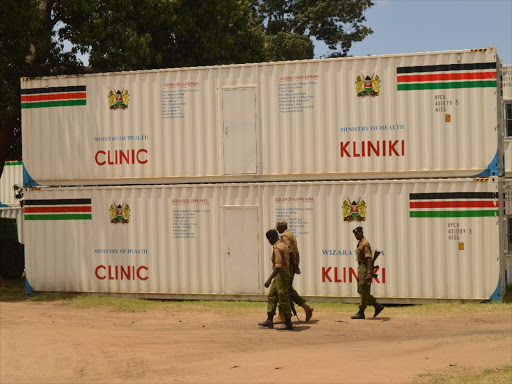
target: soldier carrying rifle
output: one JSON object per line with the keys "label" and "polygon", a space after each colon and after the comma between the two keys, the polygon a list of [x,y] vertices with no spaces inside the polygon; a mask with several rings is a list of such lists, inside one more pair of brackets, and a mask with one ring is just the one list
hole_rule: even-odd
{"label": "soldier carrying rifle", "polygon": [[374,297],[370,294],[372,278],[374,277],[373,272],[373,267],[372,252],[370,244],[364,236],[362,227],[358,227],[353,230],[354,235],[358,242],[356,253],[356,258],[359,265],[358,270],[358,292],[361,298],[361,303],[359,307],[359,312],[351,317],[353,319],[365,319],[365,315],[364,312],[368,304],[374,306],[375,309],[374,318],[384,309],[384,306],[378,303]]}

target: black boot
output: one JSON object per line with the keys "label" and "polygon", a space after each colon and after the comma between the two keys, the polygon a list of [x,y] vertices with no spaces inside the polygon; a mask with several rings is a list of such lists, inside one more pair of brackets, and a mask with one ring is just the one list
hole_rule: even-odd
{"label": "black boot", "polygon": [[375,312],[373,317],[375,317],[384,310],[385,307],[377,302],[376,300],[373,305],[375,309]]}
{"label": "black boot", "polygon": [[351,319],[365,319],[364,311],[362,310],[358,310],[360,311],[356,314],[352,316],[351,315]]}
{"label": "black boot", "polygon": [[277,328],[277,330],[293,330],[293,326],[291,320],[292,319],[286,319],[283,325]]}
{"label": "black boot", "polygon": [[263,327],[269,327],[267,328],[272,329],[273,327],[273,316],[269,315],[266,321],[257,324],[260,326]]}

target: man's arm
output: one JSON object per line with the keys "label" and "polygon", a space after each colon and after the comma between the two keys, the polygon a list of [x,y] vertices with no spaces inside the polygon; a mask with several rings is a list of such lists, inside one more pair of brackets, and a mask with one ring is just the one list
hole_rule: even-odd
{"label": "man's arm", "polygon": [[363,251],[364,253],[367,271],[366,278],[369,281],[371,281],[373,272],[373,265],[372,258],[371,249],[368,245],[366,246],[365,246]]}
{"label": "man's arm", "polygon": [[366,273],[366,278],[369,282],[372,279],[373,269],[372,257],[367,257],[365,258],[366,263],[367,275]]}
{"label": "man's arm", "polygon": [[282,266],[283,262],[283,256],[279,250],[275,248],[273,250],[273,259],[274,261],[273,270],[271,274],[267,280],[264,285],[267,289],[270,285],[272,280],[279,272]]}
{"label": "man's arm", "polygon": [[264,285],[267,289],[269,287],[271,283],[273,278],[279,273],[279,269],[274,267],[272,272],[271,274],[265,283]]}

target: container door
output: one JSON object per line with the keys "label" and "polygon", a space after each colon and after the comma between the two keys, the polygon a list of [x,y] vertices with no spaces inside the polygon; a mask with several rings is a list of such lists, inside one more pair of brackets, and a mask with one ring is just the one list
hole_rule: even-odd
{"label": "container door", "polygon": [[225,245],[226,287],[225,294],[256,294],[260,293],[259,275],[258,244],[258,212],[257,207],[224,207]]}
{"label": "container door", "polygon": [[223,89],[223,94],[222,98],[223,108],[224,150],[224,172],[226,175],[249,174],[256,174],[257,170],[256,139],[256,88],[237,88],[235,89]]}

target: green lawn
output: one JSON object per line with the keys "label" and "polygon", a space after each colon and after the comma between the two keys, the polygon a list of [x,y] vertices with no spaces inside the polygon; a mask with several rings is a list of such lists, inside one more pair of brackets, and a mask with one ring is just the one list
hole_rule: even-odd
{"label": "green lawn", "polygon": [[[168,300],[151,300],[132,298],[88,296],[70,293],[49,293],[35,294],[29,297],[24,296],[24,280],[18,281],[9,281],[10,287],[0,287],[0,301],[27,301],[31,302],[44,301],[58,301],[65,305],[69,305],[76,308],[108,307],[113,311],[141,312],[154,311],[199,311],[240,315],[252,313],[260,313],[266,306],[266,302],[220,301],[190,301]],[[483,304],[477,303],[445,303],[402,306],[388,306],[385,312],[386,316],[441,316],[512,311],[512,285],[503,303],[487,303]],[[313,302],[312,303],[316,312],[325,312],[351,314],[357,312],[357,305],[332,302]]]}
{"label": "green lawn", "polygon": [[492,369],[478,370],[473,368],[463,367],[453,367],[438,373],[423,373],[414,378],[411,384],[493,384],[508,384],[512,383],[512,365],[507,365]]}

